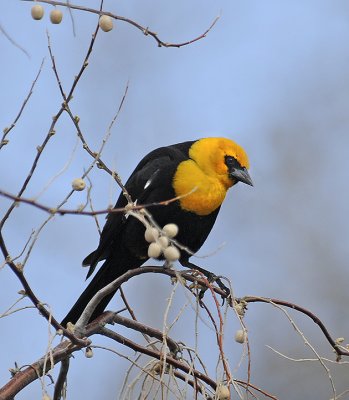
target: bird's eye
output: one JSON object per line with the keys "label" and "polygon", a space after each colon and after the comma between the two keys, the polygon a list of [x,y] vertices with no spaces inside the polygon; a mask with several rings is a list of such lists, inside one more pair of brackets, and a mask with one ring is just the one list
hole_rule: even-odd
{"label": "bird's eye", "polygon": [[226,155],[225,158],[225,163],[229,169],[238,168],[240,168],[241,167],[239,163],[236,159],[236,158],[232,156]]}

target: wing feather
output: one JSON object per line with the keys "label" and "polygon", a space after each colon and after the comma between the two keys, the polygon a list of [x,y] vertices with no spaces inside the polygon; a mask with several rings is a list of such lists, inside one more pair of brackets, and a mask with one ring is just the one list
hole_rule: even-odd
{"label": "wing feather", "polygon": [[[176,145],[160,148],[153,151],[143,158],[131,175],[125,185],[126,189],[130,195],[133,201],[137,201],[138,205],[156,201],[167,200],[164,188],[171,184],[171,180],[174,172],[179,163],[188,158],[189,149],[193,142],[184,142]],[[111,213],[108,214],[106,223],[102,231],[97,249],[88,255],[83,261],[83,266],[90,266],[86,279],[93,273],[98,262],[109,257],[114,248],[116,248],[124,229],[127,220],[124,213]],[[127,201],[124,195],[121,193],[115,205],[115,208],[122,208],[127,205]],[[168,193],[167,198],[168,196],[172,193]]]}

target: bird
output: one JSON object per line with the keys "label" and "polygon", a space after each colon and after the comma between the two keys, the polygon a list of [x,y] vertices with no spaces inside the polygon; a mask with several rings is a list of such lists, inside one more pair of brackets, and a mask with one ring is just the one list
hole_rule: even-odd
{"label": "bird", "polygon": [[[181,266],[203,270],[189,260],[190,256],[198,251],[207,238],[214,224],[228,189],[239,182],[254,186],[248,171],[249,167],[248,156],[243,148],[231,139],[220,137],[206,137],[199,139],[175,144],[153,150],[141,160],[125,184],[126,189],[134,204],[141,205],[158,203],[171,199],[175,201],[149,208],[153,220],[161,227],[172,222],[178,226],[177,242],[181,244],[179,260]],[[145,226],[137,219],[127,213],[128,200],[122,191],[114,208],[125,208],[125,212],[109,213],[100,236],[98,247],[83,260],[83,266],[89,266],[88,278],[92,275],[99,261],[105,260],[96,274],[61,323],[63,327],[69,322],[75,324],[91,299],[102,288],[131,269],[138,268],[149,259],[148,252],[149,243],[145,239]],[[89,322],[101,315],[116,292],[116,290],[105,297],[97,306],[91,316]]]}

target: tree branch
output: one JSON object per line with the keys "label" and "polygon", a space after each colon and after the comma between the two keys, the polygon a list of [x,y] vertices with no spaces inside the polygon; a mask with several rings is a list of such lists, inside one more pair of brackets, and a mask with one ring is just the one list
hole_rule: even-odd
{"label": "tree branch", "polygon": [[[157,43],[159,47],[165,47],[169,48],[171,47],[178,48],[189,45],[202,39],[206,37],[207,35],[212,29],[219,19],[221,17],[217,16],[208,28],[202,34],[195,38],[181,43],[170,43],[162,41],[158,36],[156,32],[151,31],[148,27],[144,27],[135,21],[125,17],[119,16],[110,12],[107,12],[90,8],[83,6],[75,5],[71,3],[67,3],[59,1],[49,0],[40,0],[41,3],[46,3],[55,6],[61,6],[66,7],[70,9],[74,9],[95,14],[100,15],[106,15],[116,20],[119,20],[127,23],[133,26],[142,32],[144,35],[152,37]],[[36,1],[34,0],[21,0],[24,1]]]}
{"label": "tree branch", "polygon": [[236,299],[237,302],[246,303],[254,303],[259,302],[264,303],[275,304],[290,308],[297,311],[302,313],[312,319],[315,324],[318,325],[327,340],[335,351],[337,355],[337,361],[339,361],[342,356],[349,356],[349,351],[345,349],[336,342],[329,333],[326,327],[322,321],[313,313],[309,310],[296,304],[282,300],[273,298],[262,297],[254,296],[246,296],[240,299]]}

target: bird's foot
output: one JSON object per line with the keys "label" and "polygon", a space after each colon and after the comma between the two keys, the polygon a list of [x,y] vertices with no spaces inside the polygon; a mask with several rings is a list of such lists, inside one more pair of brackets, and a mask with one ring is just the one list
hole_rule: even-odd
{"label": "bird's foot", "polygon": [[[218,287],[224,292],[224,295],[221,295],[222,301],[222,305],[224,305],[225,299],[229,297],[230,295],[230,289],[226,286],[222,282],[221,278],[210,272],[209,271],[206,275],[207,279],[209,283],[217,283]],[[205,293],[208,288],[209,287],[201,287],[201,289],[199,293],[199,301],[203,298]]]}

